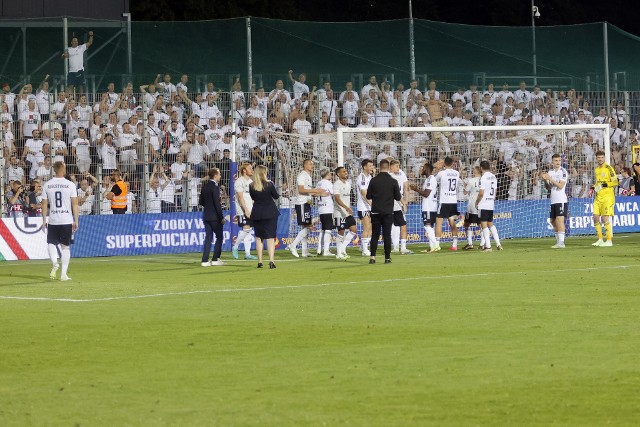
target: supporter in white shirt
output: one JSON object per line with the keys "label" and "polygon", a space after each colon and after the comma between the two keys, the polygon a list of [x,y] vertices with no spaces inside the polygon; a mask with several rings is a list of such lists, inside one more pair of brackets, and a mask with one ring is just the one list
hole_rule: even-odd
{"label": "supporter in white shirt", "polygon": [[363,87],[361,91],[361,99],[365,100],[370,98],[370,91],[373,90],[378,94],[380,93],[380,89],[378,85],[377,80],[375,75],[371,75],[368,84]]}
{"label": "supporter in white shirt", "polygon": [[345,90],[341,93],[338,99],[339,102],[343,102],[347,100],[347,96],[350,92],[353,95],[352,100],[358,102],[360,101],[359,94],[354,90],[353,89],[353,83],[350,81],[345,83]]}
{"label": "supporter in white shirt", "polygon": [[306,75],[303,73],[299,74],[298,81],[293,78],[293,71],[289,69],[288,74],[289,78],[293,86],[294,98],[299,99],[302,95],[302,93],[309,93],[309,87],[305,83],[306,79]]}
{"label": "supporter in white shirt", "polygon": [[177,87],[171,83],[171,74],[165,74],[162,82],[159,82],[160,77],[162,77],[161,74],[158,74],[153,84],[162,91],[162,95],[165,103],[171,102],[175,93],[177,93]]}

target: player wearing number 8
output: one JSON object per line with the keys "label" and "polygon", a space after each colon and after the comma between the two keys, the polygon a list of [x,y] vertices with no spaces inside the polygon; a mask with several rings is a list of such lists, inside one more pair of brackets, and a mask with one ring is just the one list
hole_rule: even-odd
{"label": "player wearing number 8", "polygon": [[[605,162],[605,153],[599,150],[596,154],[596,159],[597,165],[595,169],[595,175],[596,183],[589,191],[590,197],[595,192],[595,197],[593,207],[593,219],[598,237],[598,241],[592,244],[594,246],[602,246],[607,247],[612,246],[612,225],[611,218],[614,214],[615,194],[614,190],[618,183],[617,175],[613,167]],[[606,241],[603,241],[602,227],[604,227],[606,235]]]}
{"label": "player wearing number 8", "polygon": [[[42,198],[42,206],[43,226],[47,231],[48,252],[53,265],[50,275],[50,279],[55,279],[58,268],[58,246],[59,246],[62,262],[61,281],[71,280],[67,275],[70,259],[70,247],[72,235],[78,228],[78,213],[77,190],[75,184],[64,178],[66,173],[66,166],[62,161],[54,162],[55,177],[46,182],[43,187]],[[46,214],[49,214],[48,222]]]}

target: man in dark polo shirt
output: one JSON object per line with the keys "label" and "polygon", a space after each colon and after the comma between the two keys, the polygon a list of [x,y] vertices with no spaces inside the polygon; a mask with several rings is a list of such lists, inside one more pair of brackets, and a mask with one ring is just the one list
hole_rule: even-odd
{"label": "man in dark polo shirt", "polygon": [[366,198],[372,200],[371,209],[372,237],[370,247],[371,256],[369,264],[375,264],[375,259],[381,228],[383,237],[385,258],[385,263],[391,263],[390,257],[392,244],[391,241],[391,230],[393,223],[394,200],[399,202],[402,196],[397,181],[389,175],[389,170],[390,164],[388,160],[384,159],[379,162],[379,174],[372,178],[367,191]]}

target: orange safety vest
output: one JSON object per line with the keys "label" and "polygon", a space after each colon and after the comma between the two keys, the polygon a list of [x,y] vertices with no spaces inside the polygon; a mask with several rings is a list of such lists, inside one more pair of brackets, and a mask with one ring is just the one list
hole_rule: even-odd
{"label": "orange safety vest", "polygon": [[121,190],[121,195],[114,195],[111,201],[111,209],[121,209],[127,207],[127,188],[123,180],[120,180],[115,183]]}

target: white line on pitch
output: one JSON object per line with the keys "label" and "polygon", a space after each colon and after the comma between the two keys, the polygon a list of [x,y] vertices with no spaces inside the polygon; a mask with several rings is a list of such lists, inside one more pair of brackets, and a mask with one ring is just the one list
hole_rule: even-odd
{"label": "white line on pitch", "polygon": [[434,276],[423,276],[404,278],[397,278],[356,281],[332,282],[327,283],[277,286],[246,288],[234,288],[187,291],[162,293],[87,299],[58,298],[11,296],[0,296],[0,299],[15,300],[67,302],[76,303],[137,299],[199,294],[206,294],[226,292],[243,292],[288,289],[295,289],[324,287],[336,285],[352,285],[376,283],[390,283],[404,281],[410,281],[430,279],[450,279],[520,274],[535,273],[559,273],[568,272],[591,271],[614,269],[623,269],[640,267],[640,264],[611,266],[566,269],[540,270],[521,272],[493,272],[470,274],[442,275]]}

